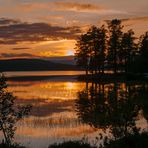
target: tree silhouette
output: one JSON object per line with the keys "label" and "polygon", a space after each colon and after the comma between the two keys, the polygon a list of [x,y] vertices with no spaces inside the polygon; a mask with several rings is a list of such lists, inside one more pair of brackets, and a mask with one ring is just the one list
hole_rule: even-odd
{"label": "tree silhouette", "polygon": [[7,145],[11,145],[13,140],[16,128],[16,122],[23,118],[25,116],[30,112],[31,107],[30,105],[22,106],[17,106],[15,103],[16,96],[15,98],[12,93],[8,92],[7,89],[6,78],[2,75],[0,78],[0,130],[2,131],[5,141],[5,142]]}
{"label": "tree silhouette", "polygon": [[75,53],[77,65],[83,67],[85,69],[86,73],[87,76],[88,73],[88,68],[90,56],[90,52],[89,47],[90,49],[89,44],[89,40],[90,38],[87,33],[82,35],[81,35],[78,40],[76,46],[76,53]]}
{"label": "tree silhouette", "polygon": [[121,20],[115,19],[113,20],[108,23],[108,27],[110,36],[109,40],[108,55],[108,63],[113,69],[115,74],[117,73],[118,69],[119,56],[119,52],[121,48],[122,32],[123,25],[122,27],[121,22]]}
{"label": "tree silhouette", "polygon": [[90,62],[90,70],[92,67],[95,71],[95,73],[96,75],[99,71],[99,75],[101,72],[104,73],[104,67],[106,56],[106,49],[107,43],[106,45],[107,39],[107,30],[106,30],[104,25],[103,24],[100,28],[94,27],[91,29],[91,33],[90,34],[92,35],[90,35],[92,39],[91,44],[91,58],[92,60]]}
{"label": "tree silhouette", "polygon": [[108,26],[107,28],[103,25],[100,27],[92,26],[86,33],[81,35],[78,40],[76,45],[76,49],[75,58],[77,60],[77,64],[85,69],[86,73],[87,76],[89,71],[95,79],[96,78],[98,77],[95,77],[101,74],[105,75],[103,70],[112,70],[115,74],[119,72],[123,74],[127,74],[135,72],[148,72],[148,68],[146,66],[148,63],[148,32],[147,32],[143,35],[140,37],[140,41],[139,43],[135,40],[137,39],[134,35],[134,31],[131,29],[126,32],[122,32],[123,27],[121,23],[121,20],[115,19],[113,20],[108,22]]}
{"label": "tree silhouette", "polygon": [[86,34],[81,35],[78,41],[77,40],[76,49],[75,57],[76,55],[77,64],[84,67],[86,71],[86,73],[88,73],[88,69],[93,75],[95,70],[95,74],[102,69],[102,72],[104,72],[104,63],[105,59],[106,41],[106,33],[107,31],[104,26],[102,26],[99,28],[92,26],[87,32]]}
{"label": "tree silhouette", "polygon": [[140,36],[138,44],[138,52],[135,57],[131,64],[130,68],[132,72],[139,73],[147,73],[148,71],[148,65],[147,67],[148,63],[148,32],[144,33],[146,34]]}
{"label": "tree silhouette", "polygon": [[100,53],[98,57],[100,67],[102,71],[102,74],[104,74],[105,63],[106,59],[107,45],[107,38],[108,40],[107,32],[107,28],[106,30],[104,25],[102,25],[100,29],[99,43],[100,47]]}
{"label": "tree silhouette", "polygon": [[130,68],[133,65],[131,65],[134,60],[133,58],[135,57],[138,51],[137,48],[137,44],[135,43],[135,39],[133,30],[129,30],[128,32],[124,33],[122,38],[121,45],[121,50],[119,52],[119,57],[121,64],[124,68],[125,73],[127,73]]}
{"label": "tree silhouette", "polygon": [[98,66],[97,61],[97,56],[99,51],[98,50],[98,28],[96,26],[92,26],[88,31],[87,34],[88,34],[90,38],[89,42],[90,54],[89,69],[89,71],[93,74],[95,70],[95,75],[97,72],[97,64]]}
{"label": "tree silhouette", "polygon": [[140,53],[142,57],[147,58],[148,58],[148,32],[145,33],[145,34],[140,37]]}

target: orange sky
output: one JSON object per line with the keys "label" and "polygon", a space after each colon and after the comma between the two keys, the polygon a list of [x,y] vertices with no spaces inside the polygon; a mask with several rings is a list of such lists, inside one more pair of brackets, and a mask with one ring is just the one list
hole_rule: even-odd
{"label": "orange sky", "polygon": [[26,57],[30,58],[35,57],[44,57],[59,56],[74,55],[74,49],[77,37],[87,28],[92,25],[97,25],[101,24],[104,20],[116,18],[124,19],[123,23],[125,26],[125,30],[133,28],[136,33],[136,36],[138,36],[146,31],[148,27],[148,0],[142,0],[139,1],[135,0],[126,0],[122,1],[118,0],[57,0],[20,0],[22,1],[14,0],[0,0],[0,58],[22,58]]}

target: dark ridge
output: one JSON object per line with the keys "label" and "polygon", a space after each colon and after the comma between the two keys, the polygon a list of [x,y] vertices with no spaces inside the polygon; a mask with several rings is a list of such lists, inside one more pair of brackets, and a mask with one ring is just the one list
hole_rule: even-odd
{"label": "dark ridge", "polygon": [[8,59],[6,60],[0,60],[0,72],[9,71],[38,71],[55,70],[79,70],[79,68],[77,66],[68,64],[55,63],[50,61],[38,59]]}

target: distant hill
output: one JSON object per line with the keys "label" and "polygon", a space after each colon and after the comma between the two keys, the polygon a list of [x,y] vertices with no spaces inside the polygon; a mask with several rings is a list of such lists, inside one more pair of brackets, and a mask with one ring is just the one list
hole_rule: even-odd
{"label": "distant hill", "polygon": [[78,70],[79,68],[77,66],[68,64],[55,63],[50,61],[39,59],[11,59],[7,60],[0,60],[0,70],[1,72],[8,71],[37,71],[54,70]]}
{"label": "distant hill", "polygon": [[48,60],[55,63],[60,63],[65,64],[76,65],[76,61],[74,56],[59,56],[55,57],[51,57],[45,58],[46,57],[40,59]]}

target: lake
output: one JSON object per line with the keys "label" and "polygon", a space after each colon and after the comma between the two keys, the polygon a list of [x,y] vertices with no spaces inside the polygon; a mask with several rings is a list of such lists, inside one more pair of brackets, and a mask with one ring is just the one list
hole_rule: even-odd
{"label": "lake", "polygon": [[[40,72],[9,72],[5,73],[7,77],[35,76],[59,76],[57,77],[52,77],[48,79],[44,80],[31,81],[30,79],[28,82],[27,78],[23,81],[12,80],[7,82],[9,85],[8,90],[12,92],[17,97],[17,101],[21,104],[32,104],[33,108],[30,116],[22,121],[18,123],[18,127],[16,136],[16,140],[30,147],[36,148],[39,147],[46,147],[50,144],[57,142],[63,141],[63,139],[75,139],[83,137],[86,134],[94,132],[90,127],[90,126],[80,123],[74,110],[74,101],[77,97],[77,92],[82,90],[86,87],[84,82],[77,82],[75,75],[79,75],[85,73],[82,71],[48,71]],[[70,76],[71,77],[66,77],[62,75]]]}
{"label": "lake", "polygon": [[[10,77],[33,76],[52,76],[45,79],[30,80],[26,78],[23,80],[12,79],[8,81],[8,90],[12,92],[17,98],[17,104],[32,104],[33,107],[29,117],[22,120],[17,124],[17,129],[15,137],[16,141],[30,148],[47,148],[49,144],[57,143],[61,142],[65,140],[76,139],[81,139],[87,136],[89,143],[94,143],[95,138],[102,130],[102,124],[98,118],[98,117],[102,118],[102,116],[96,116],[98,106],[95,104],[101,104],[101,99],[105,100],[105,102],[109,102],[107,98],[111,98],[111,92],[115,92],[116,95],[114,97],[121,99],[126,96],[125,93],[129,95],[129,92],[137,98],[141,96],[141,89],[147,90],[142,92],[142,94],[146,94],[148,87],[146,83],[136,82],[128,84],[124,82],[99,84],[95,84],[82,82],[77,81],[77,76],[85,73],[82,71],[49,71],[43,72],[7,72],[6,76]],[[136,120],[138,126],[142,127],[142,129],[147,129],[147,123],[146,118],[143,114],[139,114],[140,118]],[[80,101],[83,99],[82,96],[85,96],[85,103]],[[133,93],[137,92],[138,94]]]}
{"label": "lake", "polygon": [[14,72],[4,72],[4,74],[8,77],[13,77],[28,76],[63,76],[61,75],[66,76],[81,75],[86,73],[83,71],[16,71],[18,72],[12,71]]}

